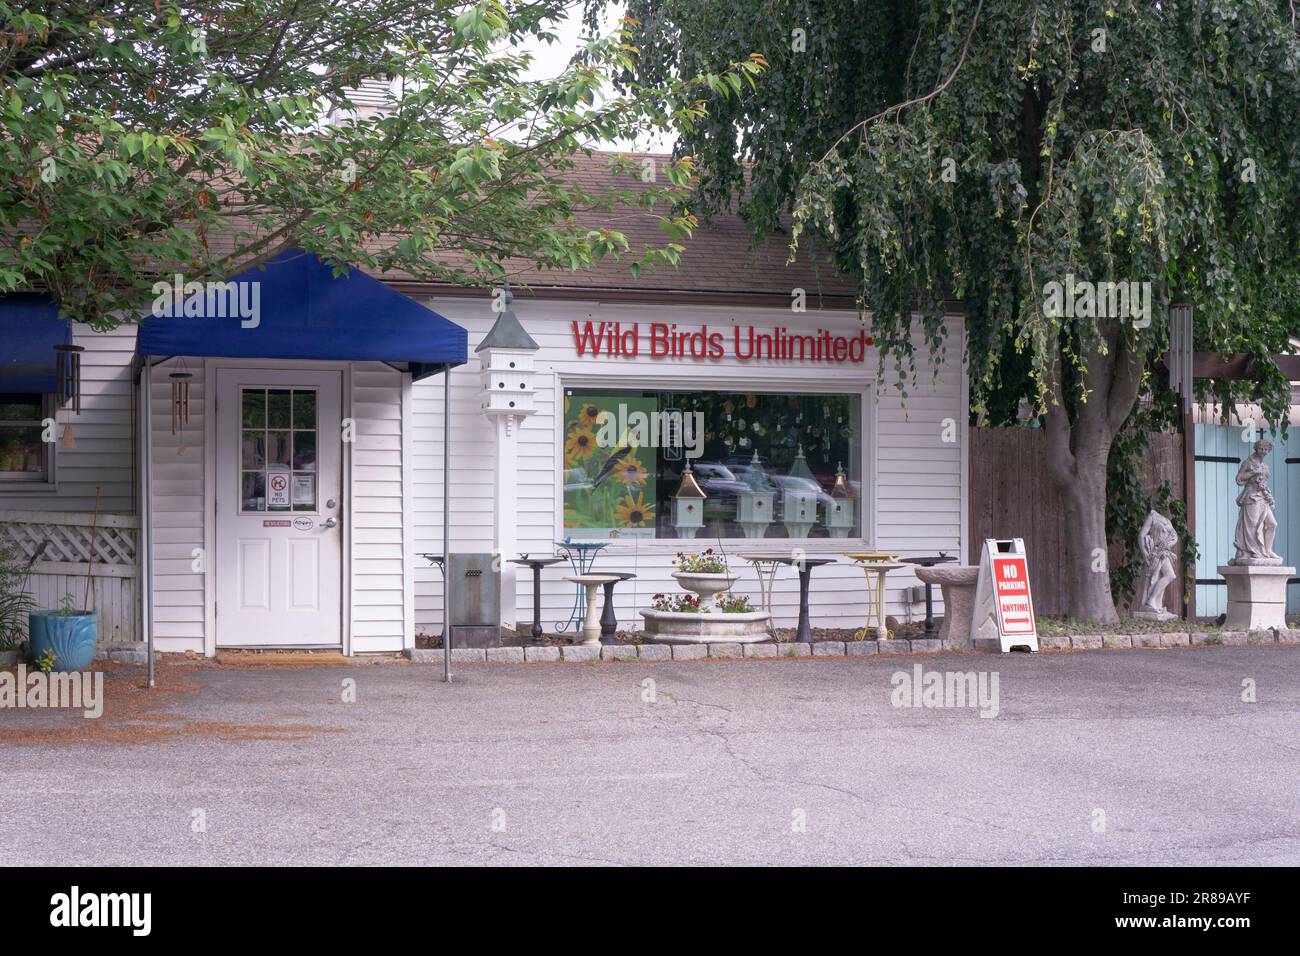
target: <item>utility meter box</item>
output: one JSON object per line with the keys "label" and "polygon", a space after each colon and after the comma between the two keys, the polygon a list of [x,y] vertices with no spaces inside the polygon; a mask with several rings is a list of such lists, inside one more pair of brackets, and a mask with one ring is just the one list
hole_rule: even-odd
{"label": "utility meter box", "polygon": [[449,589],[451,636],[451,648],[474,648],[501,646],[500,610],[501,606],[501,589],[500,572],[491,553],[467,554],[452,554],[446,571],[446,585]]}

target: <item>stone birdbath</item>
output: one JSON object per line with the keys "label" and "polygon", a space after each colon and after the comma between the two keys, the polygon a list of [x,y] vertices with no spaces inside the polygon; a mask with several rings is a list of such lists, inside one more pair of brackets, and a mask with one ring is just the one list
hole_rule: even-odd
{"label": "stone birdbath", "polygon": [[944,616],[937,635],[945,647],[972,647],[971,627],[979,568],[974,565],[939,565],[932,567],[918,567],[915,572],[918,579],[927,584],[936,584],[940,586],[944,608]]}
{"label": "stone birdbath", "polygon": [[596,574],[590,573],[568,576],[564,579],[586,588],[585,616],[582,623],[580,644],[587,645],[599,644],[601,635],[601,625],[598,612],[597,599],[601,587],[608,583],[617,582],[621,578],[616,574]]}

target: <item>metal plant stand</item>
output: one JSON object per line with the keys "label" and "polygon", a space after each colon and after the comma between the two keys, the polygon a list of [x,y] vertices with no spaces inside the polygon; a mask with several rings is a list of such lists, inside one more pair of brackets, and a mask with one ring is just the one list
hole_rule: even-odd
{"label": "metal plant stand", "polygon": [[[419,553],[423,557],[438,568],[443,579],[444,589],[446,584],[446,578],[444,560],[443,554],[429,553]],[[442,623],[442,632],[439,636],[440,640],[445,639],[447,632],[447,623],[444,619]]]}
{"label": "metal plant stand", "polygon": [[541,587],[541,573],[542,569],[551,565],[564,562],[565,558],[551,556],[540,558],[533,558],[526,556],[516,559],[511,559],[510,563],[531,568],[533,572],[533,621],[531,627],[531,636],[534,641],[540,640],[544,634],[540,619],[541,609],[540,595]]}
{"label": "metal plant stand", "polygon": [[[589,574],[599,551],[608,546],[610,542],[583,541],[579,542],[566,540],[554,542],[563,557],[568,559],[576,577]],[[580,582],[576,587],[574,606],[568,619],[557,623],[556,629],[557,633],[563,633],[568,629],[576,633],[582,626],[586,611],[587,601],[586,588]]]}

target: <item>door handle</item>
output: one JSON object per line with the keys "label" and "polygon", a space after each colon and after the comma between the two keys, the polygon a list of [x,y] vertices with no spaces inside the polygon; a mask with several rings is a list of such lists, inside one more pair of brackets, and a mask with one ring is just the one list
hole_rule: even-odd
{"label": "door handle", "polygon": [[336,517],[330,516],[322,523],[324,527],[328,528],[332,528],[336,527],[338,523]]}

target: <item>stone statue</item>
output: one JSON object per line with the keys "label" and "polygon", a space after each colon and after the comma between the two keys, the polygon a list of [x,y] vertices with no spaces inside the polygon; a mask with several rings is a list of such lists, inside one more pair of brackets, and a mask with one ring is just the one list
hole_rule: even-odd
{"label": "stone statue", "polygon": [[1236,566],[1276,566],[1282,564],[1282,557],[1271,550],[1277,529],[1277,522],[1274,514],[1275,500],[1269,488],[1270,469],[1263,459],[1273,448],[1272,442],[1262,438],[1254,444],[1252,454],[1241,463],[1235,480],[1241,489],[1235,501],[1240,510],[1234,536],[1235,557],[1227,563]]}
{"label": "stone statue", "polygon": [[1138,537],[1138,550],[1143,559],[1142,570],[1136,585],[1133,617],[1163,621],[1172,619],[1176,616],[1164,608],[1163,602],[1164,592],[1175,577],[1175,548],[1179,539],[1170,521],[1155,510],[1151,510],[1145,520]]}

